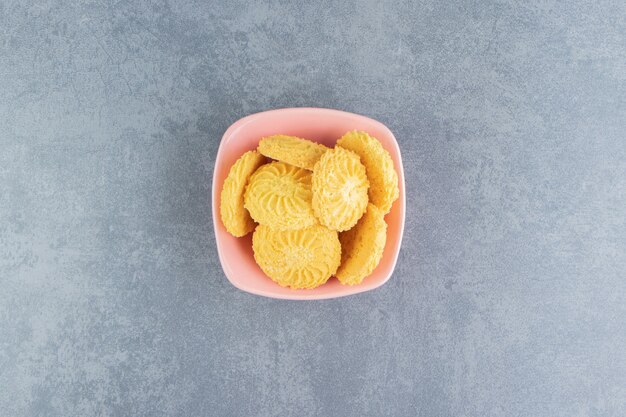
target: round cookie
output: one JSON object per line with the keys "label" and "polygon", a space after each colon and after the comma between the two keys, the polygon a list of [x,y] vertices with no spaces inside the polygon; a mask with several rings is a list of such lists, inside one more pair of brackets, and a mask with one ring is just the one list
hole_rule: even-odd
{"label": "round cookie", "polygon": [[350,229],[364,213],[368,202],[367,194],[369,183],[366,175],[366,171],[357,154],[351,151],[337,147],[326,152],[315,165],[313,174],[312,187],[313,195],[312,202],[314,212],[321,224],[333,230],[342,231]]}
{"label": "round cookie", "polygon": [[341,259],[341,246],[336,232],[332,231],[321,225],[315,225],[305,229],[280,231],[264,225],[258,225],[253,235],[253,248],[255,260],[266,275],[281,286],[297,289],[310,289],[324,284],[336,271]]}
{"label": "round cookie", "polygon": [[251,176],[244,197],[244,205],[254,220],[260,224],[266,225],[279,230],[285,230],[302,229],[317,223],[312,207],[311,175],[309,171],[281,162],[272,162],[261,167]]}
{"label": "round cookie", "polygon": [[255,224],[250,215],[244,206],[244,194],[246,185],[250,176],[265,162],[265,158],[255,151],[248,151],[241,156],[231,167],[228,175],[224,182],[220,197],[220,214],[222,222],[229,233],[236,237],[240,237],[245,235],[254,230]]}
{"label": "round cookie", "polygon": [[366,133],[355,130],[347,133],[337,141],[337,145],[350,150],[358,154],[367,171],[367,176],[370,182],[369,195],[370,202],[382,210],[385,214],[389,212],[393,203],[399,197],[398,178],[390,153],[383,148],[381,143],[375,138]]}
{"label": "round cookie", "polygon": [[335,275],[341,283],[345,285],[353,285],[360,284],[376,267],[379,263],[382,257],[386,241],[386,232],[387,226],[384,220],[384,213],[370,202],[365,213],[358,222],[355,227],[339,235],[342,248],[342,258],[341,263]]}
{"label": "round cookie", "polygon": [[304,169],[313,170],[314,165],[319,159],[328,149],[326,146],[304,139],[298,137],[283,135],[275,135],[268,137],[262,138],[258,146],[258,152],[270,158],[290,164]]}

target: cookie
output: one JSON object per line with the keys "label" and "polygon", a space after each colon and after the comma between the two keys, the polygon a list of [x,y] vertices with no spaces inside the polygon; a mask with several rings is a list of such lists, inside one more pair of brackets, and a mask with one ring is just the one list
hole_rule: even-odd
{"label": "cookie", "polygon": [[249,213],[244,206],[244,196],[245,188],[250,176],[265,162],[265,158],[255,151],[249,151],[245,153],[233,164],[225,181],[220,196],[220,214],[222,222],[229,233],[236,237],[240,237],[245,235],[254,230],[255,224]]}
{"label": "cookie", "polygon": [[244,205],[254,220],[260,224],[269,226],[279,230],[289,230],[305,228],[317,223],[312,207],[311,172],[282,162],[274,162],[265,165],[258,169],[250,178],[244,197]]}
{"label": "cookie", "polygon": [[342,148],[336,148],[327,151],[316,164],[314,168],[312,183],[313,196],[312,201],[314,213],[321,224],[333,230],[344,231],[353,227],[365,211],[368,201],[368,181],[365,168],[356,153]]}
{"label": "cookie", "polygon": [[384,220],[384,213],[372,204],[368,204],[367,209],[365,213],[354,227],[346,232],[340,233],[339,237],[342,248],[342,258],[341,263],[336,273],[338,280],[345,285],[353,285],[360,284],[376,267],[382,258],[383,253],[386,241],[386,234],[387,226]]}
{"label": "cookie", "polygon": [[253,245],[254,257],[257,263],[266,275],[281,286],[296,289],[310,289],[324,284],[336,271],[341,259],[341,246],[336,232],[332,231],[321,225],[315,225],[304,229],[283,231],[274,229],[264,225],[258,225],[253,235]]}
{"label": "cookie", "polygon": [[370,202],[382,210],[385,214],[389,212],[393,203],[399,197],[398,178],[390,153],[383,148],[381,143],[375,138],[366,133],[355,130],[347,133],[337,141],[337,145],[350,150],[358,154],[367,171],[367,176],[369,180],[370,186],[368,194]]}
{"label": "cookie", "polygon": [[270,158],[290,164],[305,169],[312,170],[319,158],[329,149],[323,145],[304,139],[298,137],[283,135],[275,135],[268,137],[262,138],[258,146],[258,152]]}

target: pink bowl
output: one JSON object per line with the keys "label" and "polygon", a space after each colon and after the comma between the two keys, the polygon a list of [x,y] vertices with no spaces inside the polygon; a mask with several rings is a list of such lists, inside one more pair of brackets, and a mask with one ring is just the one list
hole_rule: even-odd
{"label": "pink bowl", "polygon": [[[324,299],[344,296],[372,290],[384,284],[391,276],[395,267],[402,239],[405,217],[405,189],[403,168],[399,146],[392,132],[380,122],[360,115],[336,110],[317,108],[288,108],[258,113],[242,118],[229,127],[223,136],[218,150],[214,171],[212,189],[212,209],[214,229],[220,261],[226,276],[233,285],[241,290],[267,297],[298,300]],[[356,129],[365,131],[377,138],[390,153],[398,173],[400,195],[385,219],[388,225],[387,241],[382,260],[370,276],[366,278],[362,284],[354,286],[342,286],[334,276],[325,285],[309,290],[297,290],[281,287],[265,275],[254,261],[250,234],[242,238],[235,238],[228,233],[221,222],[219,210],[220,193],[225,179],[232,164],[245,152],[256,148],[261,137],[277,134],[293,135],[313,140],[331,147],[335,145],[336,140],[348,131]]]}

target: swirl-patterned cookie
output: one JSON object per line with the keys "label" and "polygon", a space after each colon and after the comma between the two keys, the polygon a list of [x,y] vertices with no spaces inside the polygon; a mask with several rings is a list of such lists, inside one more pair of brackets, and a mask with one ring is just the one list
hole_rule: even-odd
{"label": "swirl-patterned cookie", "polygon": [[367,176],[370,182],[369,195],[370,202],[382,210],[385,214],[389,212],[393,203],[399,197],[398,181],[398,177],[391,157],[388,151],[383,148],[381,143],[375,138],[366,133],[355,130],[347,133],[337,141],[337,145],[350,150],[358,154],[367,171]]}
{"label": "swirl-patterned cookie", "polygon": [[266,275],[281,286],[297,289],[307,289],[314,288],[325,283],[336,271],[341,259],[341,246],[336,232],[332,231],[321,225],[315,225],[305,229],[280,231],[264,225],[258,225],[253,235],[253,245],[254,257],[257,263]]}
{"label": "swirl-patterned cookie", "polygon": [[314,212],[321,224],[333,230],[342,231],[347,230],[354,226],[365,210],[368,202],[367,190],[369,186],[365,167],[361,163],[357,154],[351,151],[337,147],[326,152],[315,165],[313,175],[312,185],[313,197],[312,201]]}
{"label": "swirl-patterned cookie", "polygon": [[258,169],[250,178],[244,197],[244,205],[254,220],[260,224],[266,225],[279,230],[285,230],[302,229],[317,223],[312,207],[311,172],[282,162],[274,162],[265,165]]}
{"label": "swirl-patterned cookie", "polygon": [[240,237],[245,235],[254,230],[255,224],[250,215],[244,206],[244,196],[245,188],[249,178],[255,170],[265,162],[265,158],[255,151],[248,151],[241,156],[230,169],[228,176],[224,182],[220,197],[220,215],[223,223],[227,231],[235,237]]}
{"label": "swirl-patterned cookie", "polygon": [[283,135],[275,135],[268,137],[262,138],[258,146],[258,152],[270,158],[290,164],[304,169],[313,170],[314,165],[319,159],[328,149],[326,146],[304,139],[298,137]]}
{"label": "swirl-patterned cookie", "polygon": [[370,202],[365,213],[358,222],[355,227],[339,235],[342,248],[342,258],[340,266],[336,272],[336,276],[341,283],[345,285],[353,285],[360,284],[376,267],[379,263],[382,257],[386,241],[386,232],[387,226],[384,219],[384,213]]}

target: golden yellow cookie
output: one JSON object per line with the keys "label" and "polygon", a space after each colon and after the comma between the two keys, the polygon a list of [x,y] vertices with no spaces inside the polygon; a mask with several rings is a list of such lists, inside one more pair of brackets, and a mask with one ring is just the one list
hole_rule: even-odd
{"label": "golden yellow cookie", "polygon": [[321,225],[315,225],[305,229],[281,231],[262,225],[258,225],[253,235],[253,248],[255,260],[267,276],[280,285],[295,289],[314,288],[325,283],[336,271],[341,259],[341,246],[336,232],[332,231]]}
{"label": "golden yellow cookie", "polygon": [[250,176],[260,166],[265,162],[265,158],[255,151],[248,151],[241,156],[232,166],[227,177],[224,182],[220,197],[220,213],[223,224],[229,233],[236,237],[241,237],[254,230],[255,224],[247,210],[244,207],[244,194],[246,185]]}
{"label": "golden yellow cookie", "polygon": [[356,131],[352,131],[347,133],[337,141],[337,145],[353,151],[358,154],[367,171],[367,176],[370,182],[369,195],[370,202],[382,210],[385,214],[389,212],[393,203],[399,197],[398,178],[389,152],[385,150],[377,139],[364,132]]}
{"label": "golden yellow cookie", "polygon": [[315,165],[313,175],[312,185],[313,197],[312,201],[314,212],[321,224],[333,230],[342,231],[347,230],[354,226],[365,210],[368,202],[367,191],[369,186],[365,167],[361,163],[357,154],[351,151],[337,147],[326,152]]}
{"label": "golden yellow cookie", "polygon": [[292,136],[282,135],[275,135],[268,137],[262,138],[258,146],[258,152],[270,158],[290,164],[304,169],[313,170],[314,165],[319,159],[328,149],[326,146],[304,139]]}
{"label": "golden yellow cookie", "polygon": [[302,229],[317,223],[312,207],[311,172],[282,162],[274,162],[265,165],[258,169],[250,178],[244,197],[244,204],[253,219],[260,224],[266,225],[279,230],[285,230]]}
{"label": "golden yellow cookie", "polygon": [[387,226],[384,220],[384,213],[372,204],[368,204],[367,210],[355,227],[339,235],[342,248],[342,258],[340,266],[337,271],[336,275],[340,282],[345,285],[354,285],[359,284],[374,270],[381,260],[386,241],[386,232]]}

